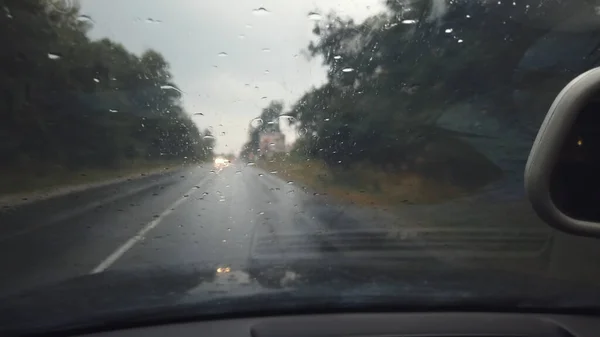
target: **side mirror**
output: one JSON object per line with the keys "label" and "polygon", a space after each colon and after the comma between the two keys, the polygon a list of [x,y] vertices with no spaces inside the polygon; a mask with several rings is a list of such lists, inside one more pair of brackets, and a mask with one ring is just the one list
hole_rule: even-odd
{"label": "side mirror", "polygon": [[600,237],[600,68],[595,68],[579,76],[570,82],[558,95],[550,108],[538,133],[529,156],[525,170],[525,188],[529,199],[534,209],[540,217],[550,225],[562,231],[585,236]]}

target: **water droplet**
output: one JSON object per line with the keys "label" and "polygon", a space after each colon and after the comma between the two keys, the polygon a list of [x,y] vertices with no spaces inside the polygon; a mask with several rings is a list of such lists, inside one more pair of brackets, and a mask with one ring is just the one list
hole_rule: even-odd
{"label": "water droplet", "polygon": [[231,230],[231,228],[226,228],[228,229],[226,230],[230,232]]}
{"label": "water droplet", "polygon": [[210,170],[209,173],[213,174],[216,172],[214,170]]}
{"label": "water droplet", "polygon": [[261,97],[261,99],[268,99],[266,98],[268,97],[265,96]]}
{"label": "water droplet", "polygon": [[453,29],[451,28],[447,28],[449,29],[445,29],[445,33],[448,33],[446,34],[452,33]]}
{"label": "water droplet", "polygon": [[222,243],[226,243],[228,241],[224,239],[223,238]]}
{"label": "water droplet", "polygon": [[259,215],[263,215],[266,213],[262,211],[257,214]]}
{"label": "water droplet", "polygon": [[247,166],[255,166],[255,163],[254,162],[251,162],[247,163]]}
{"label": "water droplet", "polygon": [[160,20],[155,19],[151,18],[147,18],[146,21],[147,23],[156,24],[162,23],[162,21]]}
{"label": "water droplet", "polygon": [[248,29],[251,29],[252,27],[252,25],[248,24],[247,24],[244,26]]}
{"label": "water droplet", "polygon": [[342,69],[342,72],[348,73],[349,72],[353,72],[354,70],[354,68],[351,68],[350,67]]}
{"label": "water droplet", "polygon": [[416,24],[417,22],[417,20],[402,20],[401,23],[404,24],[409,25]]}
{"label": "water droplet", "polygon": [[118,110],[116,109],[109,109],[109,112],[114,113],[118,112]]}
{"label": "water droplet", "polygon": [[465,42],[461,39],[460,39],[456,42],[461,43]]}
{"label": "water droplet", "polygon": [[320,14],[316,12],[309,12],[308,17],[310,20],[317,21],[321,20],[322,18],[321,14]]}
{"label": "water droplet", "polygon": [[80,15],[77,19],[78,21],[83,22],[90,22],[94,23],[94,20],[90,17],[92,16],[86,15]]}
{"label": "water droplet", "polygon": [[269,70],[265,70],[264,72],[265,74],[269,74],[271,72]]}
{"label": "water droplet", "polygon": [[204,114],[200,112],[197,112],[192,115],[196,116],[204,116]]}
{"label": "water droplet", "polygon": [[93,78],[93,81],[97,83],[101,82],[100,81],[99,79],[95,78]]}
{"label": "water droplet", "polygon": [[241,34],[237,37],[240,39],[245,39],[245,35],[243,34]]}
{"label": "water droplet", "polygon": [[250,125],[254,128],[256,128],[264,124],[263,120],[260,118],[254,118],[250,123]]}
{"label": "water droplet", "polygon": [[327,122],[331,120],[329,118],[325,118],[324,121]]}
{"label": "water droplet", "polygon": [[262,52],[271,52],[271,49],[269,48],[264,48],[263,47]]}
{"label": "water droplet", "polygon": [[290,185],[294,184],[294,182],[292,181],[288,181],[287,184]]}
{"label": "water droplet", "polygon": [[256,15],[263,15],[270,14],[270,11],[263,7],[260,7],[255,9],[251,12]]}
{"label": "water droplet", "polygon": [[274,174],[275,174],[279,171],[272,171],[269,173]]}
{"label": "water droplet", "polygon": [[263,177],[265,175],[261,173],[258,174],[259,177]]}
{"label": "water droplet", "polygon": [[206,135],[202,137],[204,138],[202,139],[209,140],[215,139],[214,136],[210,135]]}
{"label": "water droplet", "polygon": [[238,171],[235,172],[235,174],[241,174],[242,172],[238,170]]}
{"label": "water droplet", "polygon": [[471,16],[467,14],[465,17],[467,18],[471,18]]}
{"label": "water droplet", "polygon": [[49,59],[54,60],[60,59],[61,57],[60,55],[52,53],[49,53],[47,54]]}
{"label": "water droplet", "polygon": [[229,55],[225,52],[221,52],[217,55],[220,57],[225,57]]}
{"label": "water droplet", "polygon": [[161,84],[160,89],[165,90],[173,90],[183,94],[183,92],[179,89],[171,85],[162,85]]}
{"label": "water droplet", "polygon": [[335,55],[333,58],[336,60],[338,60],[342,58],[343,57],[339,55]]}

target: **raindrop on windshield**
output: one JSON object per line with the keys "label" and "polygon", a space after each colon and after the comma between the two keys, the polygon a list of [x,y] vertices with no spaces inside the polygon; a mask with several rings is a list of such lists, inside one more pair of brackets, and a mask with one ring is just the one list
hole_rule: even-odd
{"label": "raindrop on windshield", "polygon": [[261,99],[268,99],[266,98],[268,97],[265,96],[261,97]]}
{"label": "raindrop on windshield", "polygon": [[114,109],[109,109],[109,112],[114,113],[118,112],[118,110]]}
{"label": "raindrop on windshield", "polygon": [[342,72],[348,73],[349,72],[353,72],[354,70],[354,68],[351,68],[350,67],[342,69]]}
{"label": "raindrop on windshield", "polygon": [[322,15],[316,12],[311,12],[308,14],[308,18],[311,20],[318,21],[322,19]]}
{"label": "raindrop on windshield", "polygon": [[256,15],[265,15],[270,13],[270,11],[263,7],[260,7],[255,9],[251,12]]}
{"label": "raindrop on windshield", "polygon": [[294,182],[292,181],[288,181],[287,184],[290,185],[294,184]]}
{"label": "raindrop on windshield", "polygon": [[90,22],[94,23],[94,20],[88,15],[80,15],[77,19],[78,21],[83,22]]}
{"label": "raindrop on windshield", "polygon": [[254,118],[250,123],[250,125],[254,128],[261,126],[264,123],[262,119],[260,118]]}
{"label": "raindrop on windshield", "polygon": [[263,48],[262,51],[265,52],[271,52],[271,49],[269,48]]}
{"label": "raindrop on windshield", "polygon": [[255,163],[251,162],[247,163],[247,166],[255,166]]}
{"label": "raindrop on windshield", "polygon": [[231,230],[231,228],[226,228],[228,229],[226,230],[230,232]]}
{"label": "raindrop on windshield", "polygon": [[225,57],[229,55],[225,52],[221,52],[217,55],[220,57]]}
{"label": "raindrop on windshield", "polygon": [[286,119],[290,122],[295,122],[296,120],[296,118],[292,116],[286,115],[281,115],[278,117],[282,119]]}
{"label": "raindrop on windshield", "polygon": [[244,39],[245,37],[245,35],[243,34],[241,34],[237,37],[240,39]]}
{"label": "raindrop on windshield", "polygon": [[242,172],[238,170],[238,171],[235,172],[235,174],[241,174]]}
{"label": "raindrop on windshield", "polygon": [[204,116],[204,114],[200,112],[197,112],[192,115],[196,116]]}
{"label": "raindrop on windshield", "polygon": [[456,42],[461,43],[465,42],[461,39],[460,39]]}
{"label": "raindrop on windshield", "polygon": [[162,21],[161,20],[157,20],[152,18],[148,18],[147,17],[146,22],[149,23],[155,24],[162,23]]}
{"label": "raindrop on windshield", "polygon": [[181,90],[171,85],[162,85],[161,84],[160,89],[165,90],[172,90],[176,91],[180,93],[184,93]]}
{"label": "raindrop on windshield", "polygon": [[214,136],[210,135],[207,135],[202,138],[208,140],[214,139]]}
{"label": "raindrop on windshield", "polygon": [[265,74],[269,74],[271,72],[269,70],[265,70],[264,72]]}
{"label": "raindrop on windshield", "polygon": [[97,83],[101,82],[100,81],[99,79],[95,78],[93,78],[93,81]]}
{"label": "raindrop on windshield", "polygon": [[467,14],[465,17],[467,18],[471,18],[471,16]]}
{"label": "raindrop on windshield", "polygon": [[47,54],[49,59],[54,60],[60,59],[61,57],[60,55],[51,53],[49,53]]}
{"label": "raindrop on windshield", "polygon": [[402,20],[401,23],[404,24],[408,25],[415,24],[418,22],[415,20]]}
{"label": "raindrop on windshield", "polygon": [[445,33],[452,33],[453,29],[451,28],[449,28],[445,30]]}
{"label": "raindrop on windshield", "polygon": [[342,58],[342,56],[338,55],[337,55],[333,57],[335,60],[338,60]]}
{"label": "raindrop on windshield", "polygon": [[261,173],[258,174],[259,177],[263,177],[265,175]]}

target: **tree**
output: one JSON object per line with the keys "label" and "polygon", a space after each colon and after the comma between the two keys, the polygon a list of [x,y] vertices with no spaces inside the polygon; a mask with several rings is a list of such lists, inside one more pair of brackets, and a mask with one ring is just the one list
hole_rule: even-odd
{"label": "tree", "polygon": [[50,167],[59,167],[67,169],[110,168],[126,165],[132,160],[203,160],[211,155],[214,140],[206,141],[181,105],[181,92],[173,82],[168,63],[161,54],[149,49],[139,56],[131,53],[124,46],[109,39],[91,41],[86,34],[92,26],[90,18],[81,14],[77,4],[59,0],[4,0],[1,5],[6,15],[0,15],[0,42],[4,47],[0,60],[4,63],[0,73],[0,152],[6,169],[45,172]]}
{"label": "tree", "polygon": [[[512,157],[527,158],[527,150],[537,130],[524,125],[539,125],[545,111],[531,107],[519,110],[514,104],[516,72],[531,46],[544,37],[555,24],[587,9],[579,2],[529,0],[523,3],[478,1],[386,1],[388,10],[367,19],[359,24],[331,13],[314,27],[315,40],[307,46],[307,54],[321,59],[327,68],[327,83],[304,94],[286,114],[295,117],[294,124],[301,136],[295,148],[308,156],[321,159],[331,166],[349,167],[355,164],[369,164],[388,170],[410,170],[435,179],[448,180],[455,183],[479,186],[499,177],[502,152],[513,147]],[[548,92],[550,96],[557,93],[561,85],[578,74],[566,73],[558,67],[546,71],[541,78],[557,84]],[[496,131],[464,128],[463,124],[476,125],[482,119]],[[255,137],[251,134],[251,146]]]}

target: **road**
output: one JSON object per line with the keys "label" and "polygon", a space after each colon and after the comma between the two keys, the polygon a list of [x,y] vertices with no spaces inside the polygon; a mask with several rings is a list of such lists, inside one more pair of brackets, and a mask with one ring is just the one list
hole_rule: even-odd
{"label": "road", "polygon": [[[331,255],[343,255],[350,258],[370,256],[378,258],[395,257],[395,263],[405,262],[422,265],[424,261],[450,259],[449,250],[455,251],[454,258],[463,256],[496,257],[506,253],[506,243],[510,241],[509,258],[539,258],[547,247],[547,234],[543,232],[525,233],[521,230],[513,236],[503,228],[501,233],[485,227],[483,231],[420,228],[408,219],[399,230],[397,218],[382,210],[367,210],[336,205],[324,196],[316,196],[295,182],[287,182],[254,166],[235,163],[220,170],[210,166],[190,168],[135,180],[29,204],[0,214],[0,243],[3,249],[0,258],[0,288],[3,293],[10,293],[91,273],[100,273],[109,269],[125,269],[193,264],[205,261],[221,265],[250,263],[254,261],[283,261],[301,258],[325,258]],[[467,244],[474,248],[465,250]]]}

